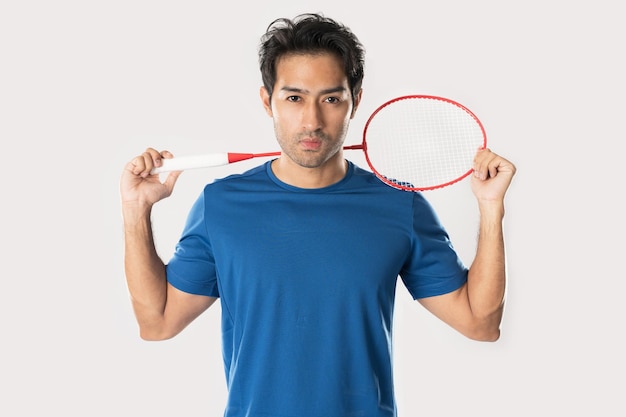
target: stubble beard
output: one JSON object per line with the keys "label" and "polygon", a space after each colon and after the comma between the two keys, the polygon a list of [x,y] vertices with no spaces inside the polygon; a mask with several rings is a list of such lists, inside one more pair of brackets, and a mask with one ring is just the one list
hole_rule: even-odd
{"label": "stubble beard", "polygon": [[[280,133],[276,131],[276,136],[283,153],[295,163],[300,166],[306,168],[317,168],[322,166],[336,155],[342,148],[345,134],[342,134],[342,140],[334,141],[322,132],[308,133],[298,135],[295,139],[287,141],[281,139]],[[305,137],[313,137],[321,141],[321,147],[317,150],[308,150],[300,148],[300,140]]]}

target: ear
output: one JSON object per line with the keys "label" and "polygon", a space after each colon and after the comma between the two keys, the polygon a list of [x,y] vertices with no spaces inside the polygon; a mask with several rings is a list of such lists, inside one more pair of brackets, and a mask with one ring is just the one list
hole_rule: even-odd
{"label": "ear", "polygon": [[263,105],[268,116],[273,117],[273,113],[271,107],[271,98],[267,90],[263,85],[260,89],[260,95]]}
{"label": "ear", "polygon": [[363,89],[360,89],[354,101],[354,103],[350,118],[354,118],[355,115],[358,107],[360,103],[362,96]]}

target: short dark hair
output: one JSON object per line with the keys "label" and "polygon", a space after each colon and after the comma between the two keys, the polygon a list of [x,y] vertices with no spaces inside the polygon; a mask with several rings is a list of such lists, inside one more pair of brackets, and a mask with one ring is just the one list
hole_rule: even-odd
{"label": "short dark hair", "polygon": [[281,18],[274,20],[268,27],[266,33],[262,36],[259,51],[259,61],[263,84],[271,98],[276,80],[276,68],[278,60],[286,54],[312,54],[333,53],[341,59],[354,102],[361,88],[364,75],[364,59],[365,51],[359,40],[349,28],[334,20],[318,14],[300,14],[293,19]]}

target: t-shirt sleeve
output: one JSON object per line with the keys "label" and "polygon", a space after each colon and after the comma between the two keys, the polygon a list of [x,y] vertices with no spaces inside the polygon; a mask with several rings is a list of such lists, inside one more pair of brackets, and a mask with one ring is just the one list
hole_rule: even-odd
{"label": "t-shirt sleeve", "polygon": [[172,257],[166,267],[166,273],[168,282],[179,290],[192,294],[219,297],[215,264],[210,242],[206,227],[205,217],[206,213],[205,206],[205,197],[203,192],[193,205],[187,218],[183,232]]}
{"label": "t-shirt sleeve", "polygon": [[411,252],[400,274],[401,279],[414,299],[440,295],[454,291],[463,285],[467,280],[468,269],[463,263],[454,248],[447,233],[441,224],[439,219],[428,201],[420,193],[416,193],[413,202],[413,226]]}

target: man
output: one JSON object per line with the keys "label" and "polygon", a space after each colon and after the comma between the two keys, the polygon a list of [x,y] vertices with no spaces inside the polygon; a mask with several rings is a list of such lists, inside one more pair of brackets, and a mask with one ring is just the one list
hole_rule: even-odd
{"label": "man", "polygon": [[358,39],[343,25],[319,15],[302,15],[293,20],[280,19],[272,23],[261,41],[260,62],[263,84],[260,93],[265,112],[272,118],[281,156],[240,175],[233,175],[207,185],[192,208],[176,251],[167,265],[160,259],[154,247],[150,217],[152,205],[171,194],[180,172],[171,172],[163,182],[149,172],[172,154],[150,148],[127,164],[120,180],[125,237],[125,271],[142,339],[157,340],[172,338],[220,298],[222,309],[222,339],[229,396],[225,416],[304,417],[395,416],[391,352],[392,317],[398,275],[411,295],[437,317],[472,340],[497,341],[503,309],[505,281],[505,261],[502,226],[505,193],[516,170],[512,163],[488,150],[477,151],[471,185],[480,209],[479,239],[476,256],[470,268],[464,267],[430,205],[421,194],[401,191],[388,186],[344,158],[342,148],[350,122],[361,101],[364,51]]}

